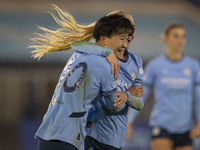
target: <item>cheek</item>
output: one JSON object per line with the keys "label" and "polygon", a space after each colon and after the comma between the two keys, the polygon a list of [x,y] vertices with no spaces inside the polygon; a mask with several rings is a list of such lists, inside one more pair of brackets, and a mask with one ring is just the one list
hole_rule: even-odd
{"label": "cheek", "polygon": [[113,40],[108,43],[109,48],[114,49],[112,50],[116,50],[119,46],[118,47],[119,43],[117,40]]}
{"label": "cheek", "polygon": [[175,37],[170,37],[168,40],[168,44],[174,46],[172,45],[176,45],[178,43],[178,39]]}
{"label": "cheek", "polygon": [[181,41],[181,43],[185,44],[186,43],[186,39],[184,38],[182,38]]}
{"label": "cheek", "polygon": [[114,45],[116,46],[114,47],[121,47],[122,43],[122,41],[120,40],[115,40],[113,44]]}

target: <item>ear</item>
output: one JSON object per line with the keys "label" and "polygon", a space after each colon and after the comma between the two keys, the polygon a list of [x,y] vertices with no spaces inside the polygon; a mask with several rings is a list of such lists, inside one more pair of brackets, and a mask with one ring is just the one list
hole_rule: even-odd
{"label": "ear", "polygon": [[134,31],[132,41],[135,37],[135,33]]}
{"label": "ear", "polygon": [[105,36],[101,36],[100,39],[102,45],[106,47],[107,45],[107,37]]}

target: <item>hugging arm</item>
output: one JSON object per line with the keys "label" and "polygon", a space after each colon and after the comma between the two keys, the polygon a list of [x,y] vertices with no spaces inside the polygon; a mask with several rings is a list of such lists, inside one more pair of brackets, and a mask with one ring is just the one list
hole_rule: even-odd
{"label": "hugging arm", "polygon": [[76,52],[80,52],[85,53],[89,55],[96,55],[106,57],[111,66],[111,72],[114,73],[115,77],[116,80],[120,71],[120,64],[118,60],[112,50],[110,49],[99,46],[91,42],[83,41],[74,41],[71,45],[71,46]]}

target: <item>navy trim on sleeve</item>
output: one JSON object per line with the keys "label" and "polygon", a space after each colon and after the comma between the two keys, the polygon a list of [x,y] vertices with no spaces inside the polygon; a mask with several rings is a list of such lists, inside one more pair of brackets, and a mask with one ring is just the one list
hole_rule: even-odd
{"label": "navy trim on sleeve", "polygon": [[138,78],[137,77],[134,81],[134,83],[138,83],[142,85],[145,84],[142,82],[144,81]]}

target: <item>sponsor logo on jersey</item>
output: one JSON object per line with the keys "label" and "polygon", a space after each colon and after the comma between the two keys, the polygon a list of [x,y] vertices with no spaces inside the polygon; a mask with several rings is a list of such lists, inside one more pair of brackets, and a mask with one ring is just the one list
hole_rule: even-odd
{"label": "sponsor logo on jersey", "polygon": [[187,86],[191,83],[191,79],[184,77],[186,78],[174,78],[168,77],[170,78],[165,77],[163,78],[161,78],[161,83],[166,85],[171,88],[183,88]]}
{"label": "sponsor logo on jersey", "polygon": [[116,88],[118,83],[118,81],[117,79],[114,83],[113,81],[113,88]]}
{"label": "sponsor logo on jersey", "polygon": [[191,72],[190,68],[185,68],[184,71],[185,76],[186,75],[190,75],[191,73]]}
{"label": "sponsor logo on jersey", "polygon": [[131,74],[132,80],[135,80],[136,76],[135,72],[134,72]]}
{"label": "sponsor logo on jersey", "polygon": [[118,79],[119,80],[116,80],[113,84],[113,88],[116,88],[117,87],[119,91],[121,87],[123,89],[124,88],[125,89],[129,89],[127,88],[131,87],[132,84],[128,84],[127,82],[123,81],[122,81]]}

